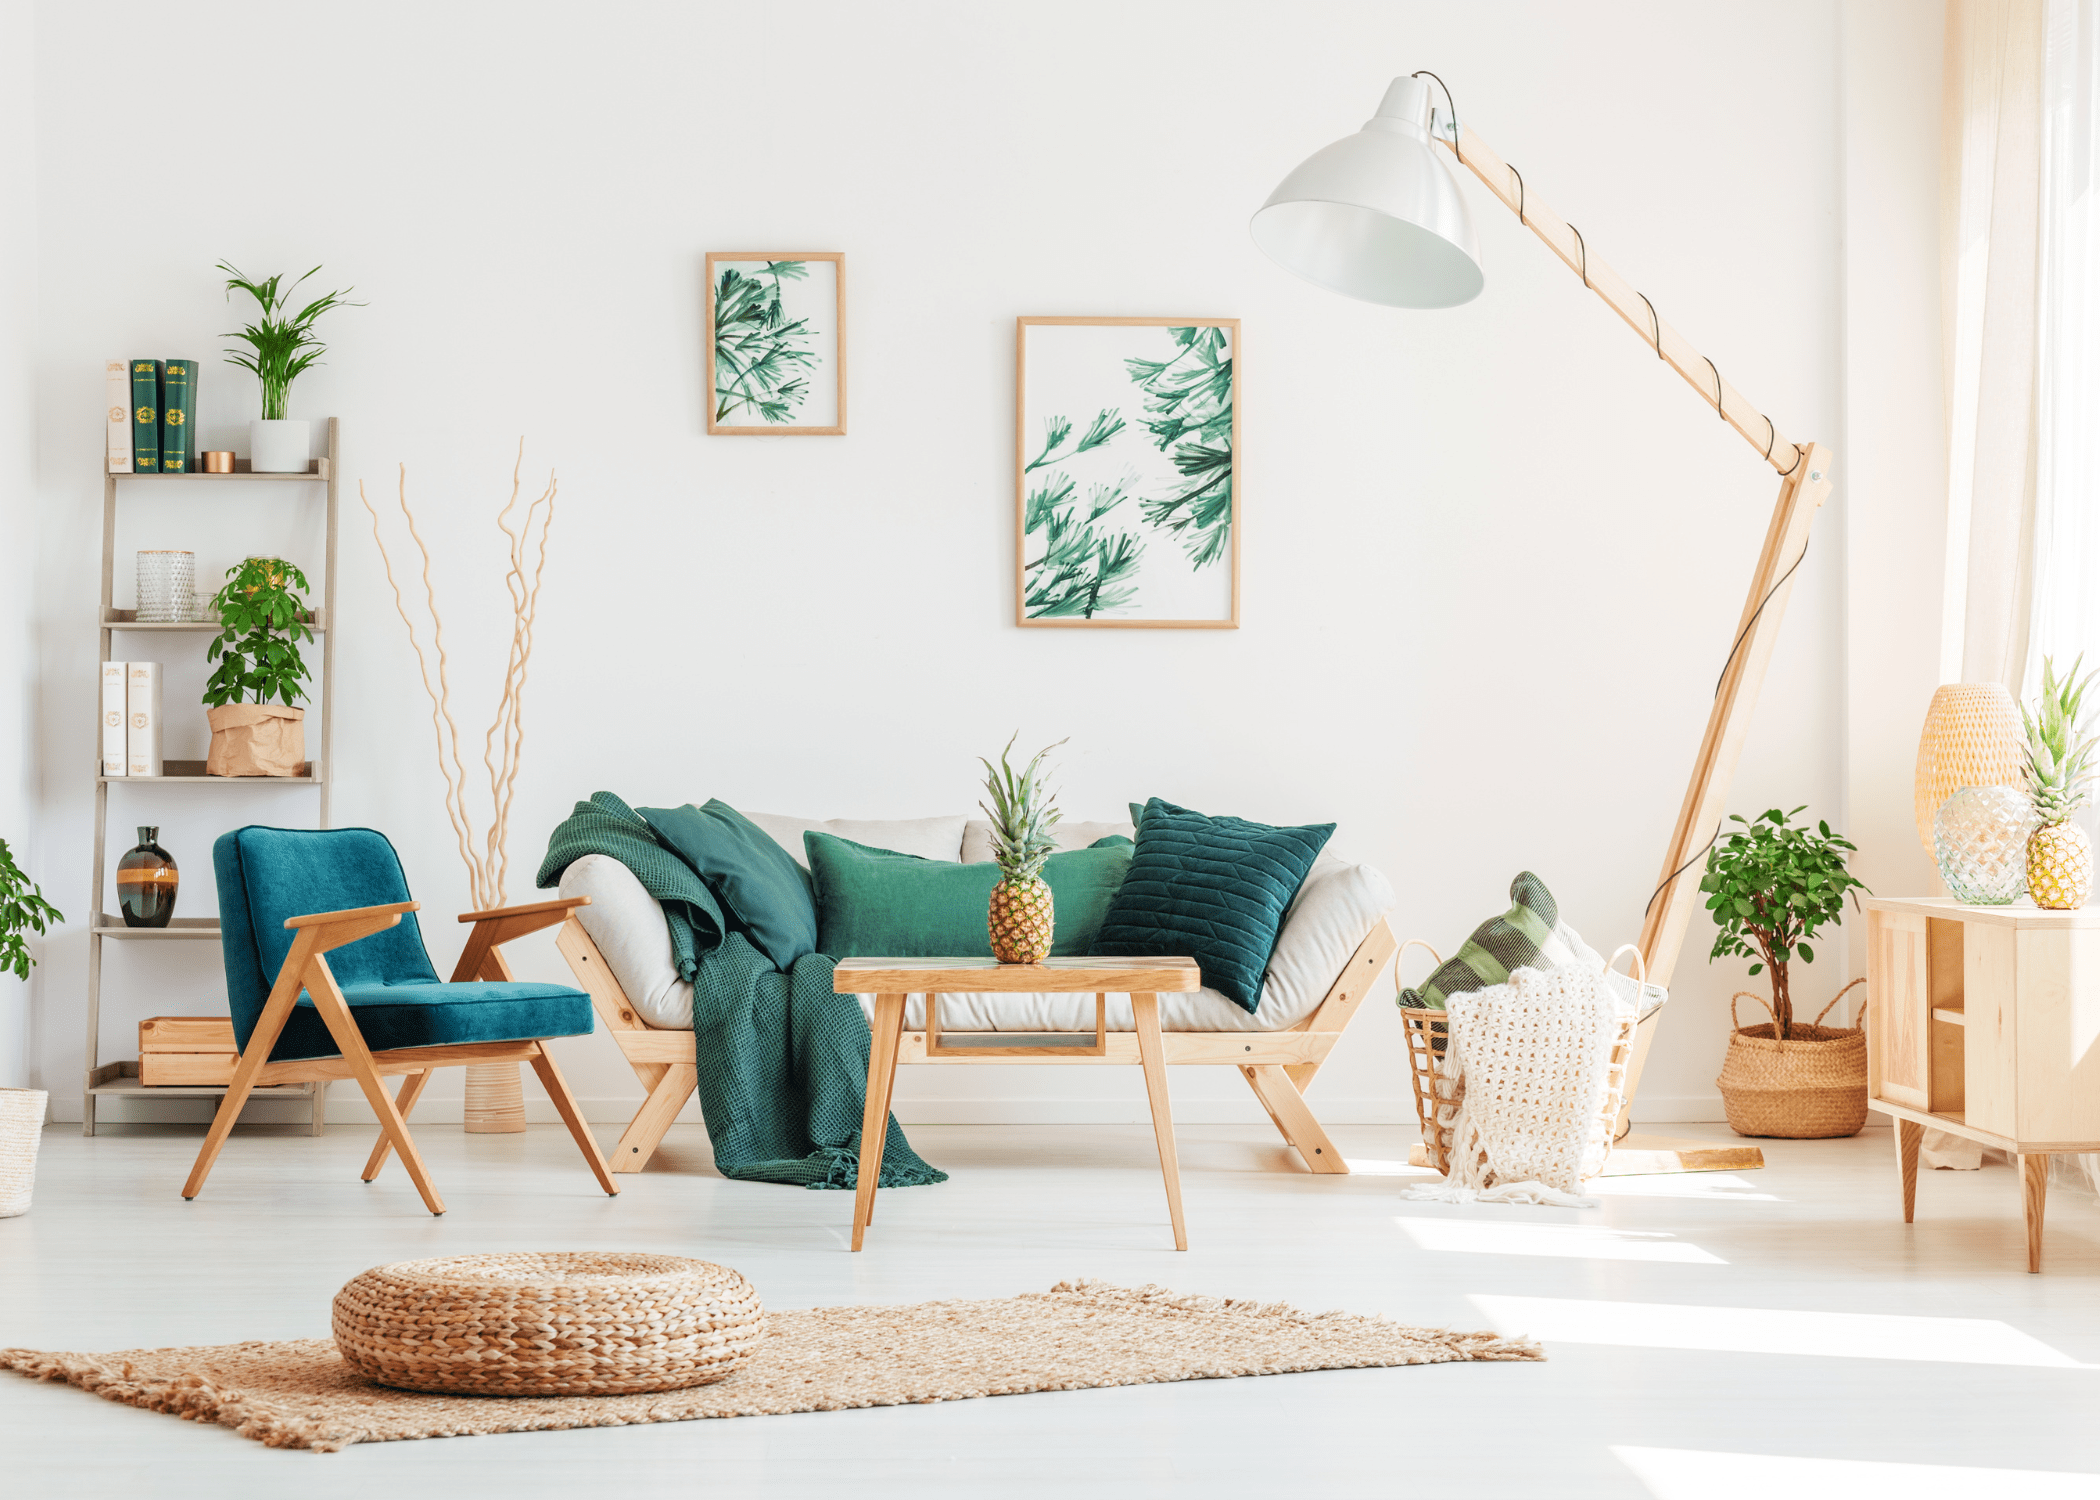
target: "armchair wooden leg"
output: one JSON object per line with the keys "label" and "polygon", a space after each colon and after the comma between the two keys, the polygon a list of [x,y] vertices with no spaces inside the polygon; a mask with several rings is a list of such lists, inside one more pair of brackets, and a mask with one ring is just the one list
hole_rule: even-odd
{"label": "armchair wooden leg", "polygon": [[197,1197],[262,1069],[281,1034],[302,989],[300,974],[317,941],[314,935],[304,932],[298,935],[245,1048],[181,1194],[188,1201]]}
{"label": "armchair wooden leg", "polygon": [[390,1139],[427,1208],[434,1215],[443,1215],[445,1208],[431,1181],[401,1114],[384,1090],[383,1081],[352,1014],[323,957],[317,954],[308,962],[306,986],[353,1076],[379,1119],[383,1137]]}
{"label": "armchair wooden leg", "polygon": [[[405,1076],[395,1099],[395,1107],[404,1124],[435,1070],[426,1069]],[[361,1180],[369,1183],[377,1178],[392,1150],[392,1142],[383,1131],[368,1159]]]}
{"label": "armchair wooden leg", "polygon": [[1277,1064],[1240,1068],[1249,1084],[1288,1143],[1295,1148],[1311,1171],[1317,1174],[1347,1174],[1349,1167],[1310,1109],[1286,1068]]}
{"label": "armchair wooden leg", "polygon": [[620,1191],[564,1079],[545,1044],[541,1041],[530,1061],[540,1081],[588,1162],[603,1191],[609,1195],[617,1195]]}
{"label": "armchair wooden leg", "polygon": [[634,1173],[642,1170],[685,1103],[697,1089],[697,1067],[693,1064],[659,1065],[661,1073],[640,1110],[635,1115],[616,1146],[611,1166],[615,1173]]}

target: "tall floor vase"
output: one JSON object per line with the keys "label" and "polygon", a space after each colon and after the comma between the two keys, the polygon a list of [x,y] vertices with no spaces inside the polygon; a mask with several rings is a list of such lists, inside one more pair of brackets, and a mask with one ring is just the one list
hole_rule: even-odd
{"label": "tall floor vase", "polygon": [[514,1133],[526,1130],[519,1063],[511,1062],[472,1064],[466,1068],[464,1129],[468,1133]]}

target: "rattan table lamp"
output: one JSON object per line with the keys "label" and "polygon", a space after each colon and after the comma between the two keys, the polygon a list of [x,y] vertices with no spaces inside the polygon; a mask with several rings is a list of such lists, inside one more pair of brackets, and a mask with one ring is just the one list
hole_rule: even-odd
{"label": "rattan table lamp", "polygon": [[2025,740],[2019,711],[2007,687],[1994,683],[1957,683],[1940,686],[1933,696],[1921,734],[1914,780],[1914,810],[1917,830],[1926,853],[1934,854],[1934,817],[1948,797],[1963,786],[2021,786]]}

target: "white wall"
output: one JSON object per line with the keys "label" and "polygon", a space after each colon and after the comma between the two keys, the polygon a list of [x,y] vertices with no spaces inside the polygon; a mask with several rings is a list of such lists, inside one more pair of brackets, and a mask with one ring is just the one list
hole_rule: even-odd
{"label": "white wall", "polygon": [[[35,717],[38,693],[35,539],[39,495],[34,464],[37,395],[34,378],[37,237],[35,71],[33,64],[34,7],[25,0],[0,0],[0,834],[31,879],[44,875],[34,814]],[[32,995],[38,979],[34,972],[28,982],[0,973],[0,1088],[31,1084]]]}
{"label": "white wall", "polygon": [[[1531,867],[1600,948],[1632,938],[1652,886],[1775,491],[1774,474],[1487,195],[1471,187],[1490,286],[1474,305],[1441,314],[1387,312],[1325,295],[1265,262],[1245,220],[1295,161],[1362,123],[1393,74],[1429,66],[1454,85],[1462,115],[1786,430],[1840,447],[1839,12],[1826,0],[1704,6],[1415,3],[814,6],[787,18],[725,5],[512,5],[498,27],[477,7],[45,6],[39,12],[38,626],[44,632],[42,840],[70,913],[87,888],[101,359],[141,353],[211,355],[232,319],[211,265],[323,270],[371,305],[329,315],[330,357],[295,389],[292,415],[343,420],[347,477],[385,496],[404,460],[440,558],[455,671],[489,709],[500,651],[494,511],[521,433],[532,474],[559,469],[563,496],[534,665],[514,856],[527,871],[573,800],[605,787],[640,803],[718,797],[752,809],[890,817],[967,808],[977,753],[1068,736],[1063,805],[1090,818],[1150,795],[1269,821],[1338,820],[1334,849],[1392,875],[1400,931],[1452,945]],[[1018,632],[1011,624],[1012,318],[1053,313],[1234,315],[1245,319],[1245,629],[1225,632]],[[704,435],[698,326],[706,251],[779,247],[845,250],[851,297],[852,435],[771,443]],[[343,523],[337,818],[387,830],[430,912],[465,908],[413,665],[352,494]],[[1841,812],[1843,497],[1800,574],[1733,802]],[[1142,1118],[1137,1080],[1088,1069],[909,1072],[899,1088],[906,1119]],[[1695,929],[1642,1096],[1644,1118],[1707,1118],[1739,961],[1708,967]],[[111,854],[151,819],[185,868],[184,912],[211,911],[210,839],[238,822],[306,817],[308,791],[162,787],[112,795]],[[120,547],[192,546],[211,573],[264,544],[319,562],[285,498],[129,506]],[[104,1055],[127,1056],[136,1019],[223,1006],[215,950],[113,952]],[[1331,1120],[1410,1119],[1397,1018],[1379,1001],[1344,1040],[1313,1101]],[[37,1070],[64,1092],[78,1075],[85,944],[78,921],[47,947]],[[141,126],[119,100],[179,100],[181,162],[147,213],[122,181]],[[639,1091],[602,1036],[563,1043],[562,1064],[599,1119],[622,1118]],[[244,446],[253,385],[206,359],[199,424],[206,446]],[[1184,1118],[1259,1118],[1231,1075],[1176,1078]],[[523,971],[561,976],[550,942],[533,941]],[[1842,961],[1796,983],[1806,997],[1836,990]],[[171,753],[202,755],[201,709]],[[444,964],[459,940],[442,919],[427,925]],[[458,1107],[455,1073],[426,1111]],[[173,668],[171,704],[203,673]]]}

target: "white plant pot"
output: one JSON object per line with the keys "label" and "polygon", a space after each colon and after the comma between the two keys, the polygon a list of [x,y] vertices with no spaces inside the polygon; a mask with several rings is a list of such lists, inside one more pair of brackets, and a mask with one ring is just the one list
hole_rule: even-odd
{"label": "white plant pot", "polygon": [[310,421],[286,419],[270,420],[259,419],[251,422],[251,469],[260,473],[305,473],[309,470],[311,426]]}
{"label": "white plant pot", "polygon": [[30,1208],[37,1154],[49,1095],[43,1090],[0,1088],[0,1218],[24,1215]]}

